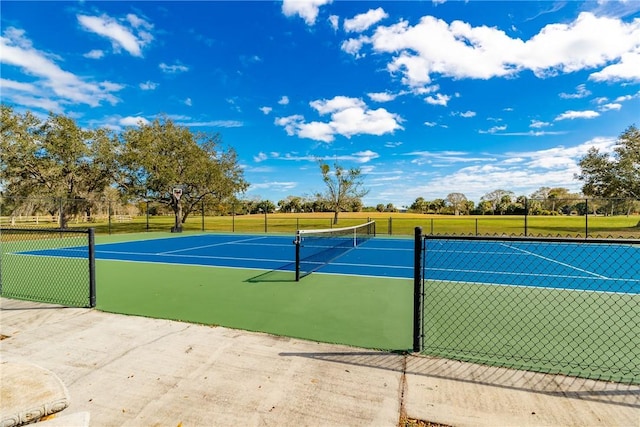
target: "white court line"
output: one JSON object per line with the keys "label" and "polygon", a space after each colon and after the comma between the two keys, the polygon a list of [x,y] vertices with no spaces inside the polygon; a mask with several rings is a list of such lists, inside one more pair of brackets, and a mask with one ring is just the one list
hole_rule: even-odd
{"label": "white court line", "polygon": [[199,246],[176,250],[156,253],[156,255],[162,255],[175,253],[193,250],[198,249],[213,247],[239,243],[244,242],[263,239],[268,238],[265,236],[263,237],[256,237],[240,240],[225,242]]}
{"label": "white court line", "polygon": [[550,258],[522,249],[503,243],[501,245],[515,250],[520,251],[526,254],[546,260],[556,264],[564,266],[602,279],[608,279],[610,278],[584,269],[579,268],[570,264],[564,263],[554,259]]}
{"label": "white court line", "polygon": [[[543,274],[535,273],[511,272],[493,271],[461,269],[437,268],[433,268],[426,266],[425,271],[438,271],[460,273],[485,274],[509,276],[531,276],[552,278],[573,279],[582,279],[597,280],[601,279],[626,281],[630,279],[611,279],[602,277],[584,276],[557,275],[555,274]],[[631,279],[629,280],[635,281],[635,279]]]}

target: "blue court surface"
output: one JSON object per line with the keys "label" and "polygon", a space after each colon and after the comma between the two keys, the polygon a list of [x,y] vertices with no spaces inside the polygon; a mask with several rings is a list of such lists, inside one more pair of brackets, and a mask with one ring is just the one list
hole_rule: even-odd
{"label": "blue court surface", "polygon": [[[634,294],[640,293],[640,245],[620,244],[563,243],[508,241],[448,240],[426,240],[424,279],[430,280],[582,290]],[[109,260],[269,270],[294,271],[295,251],[293,236],[273,235],[200,234],[116,243],[98,244],[95,248],[96,260]],[[412,279],[414,274],[414,239],[377,237],[366,241],[360,246],[349,249],[312,274],[335,274]],[[61,256],[67,257],[86,256],[86,249],[60,248],[56,249],[29,252],[30,255]],[[305,249],[303,244],[300,257],[304,258]]]}

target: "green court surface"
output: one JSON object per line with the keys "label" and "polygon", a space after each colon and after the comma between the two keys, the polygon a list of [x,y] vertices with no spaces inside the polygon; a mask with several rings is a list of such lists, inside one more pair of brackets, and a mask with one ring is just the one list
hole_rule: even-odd
{"label": "green court surface", "polygon": [[361,347],[390,350],[406,350],[411,348],[413,303],[412,284],[410,280],[330,275],[311,275],[296,283],[292,272],[272,272],[253,270],[161,264],[134,263],[98,260],[96,264],[97,285],[97,308],[105,311],[215,325],[325,342],[345,344]]}
{"label": "green court surface", "polygon": [[423,353],[441,357],[499,366],[630,383],[640,383],[640,325],[638,321],[640,298],[637,294],[606,293],[544,288],[534,288],[431,281],[425,281]]}
{"label": "green court surface", "polygon": [[[105,259],[95,261],[97,309],[120,314],[167,319],[260,332],[315,341],[394,351],[410,351],[413,346],[414,283],[412,279],[314,273],[296,282],[292,271],[238,268]],[[609,292],[478,284],[451,281],[425,280],[422,314],[422,346],[424,354],[493,365],[640,384],[640,373],[637,362],[640,358],[640,297],[637,293]],[[61,256],[35,256],[18,252],[86,245],[86,236],[60,236],[56,233],[52,238],[25,239],[2,237],[2,296],[82,306],[87,306],[88,261]],[[161,238],[179,239],[190,234],[141,233],[130,235],[97,236],[96,243],[130,242]],[[69,301],[60,298],[61,289],[68,289]],[[29,297],[23,290],[36,293]]]}

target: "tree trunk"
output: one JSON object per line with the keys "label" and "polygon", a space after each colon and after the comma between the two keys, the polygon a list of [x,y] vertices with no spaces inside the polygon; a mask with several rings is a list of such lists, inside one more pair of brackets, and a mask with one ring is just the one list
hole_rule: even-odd
{"label": "tree trunk", "polygon": [[338,224],[338,218],[339,210],[336,209],[334,212],[334,215],[333,224]]}
{"label": "tree trunk", "polygon": [[179,200],[177,200],[174,198],[173,202],[173,206],[175,217],[175,224],[173,228],[170,230],[173,232],[182,232],[181,218],[182,216],[182,206]]}

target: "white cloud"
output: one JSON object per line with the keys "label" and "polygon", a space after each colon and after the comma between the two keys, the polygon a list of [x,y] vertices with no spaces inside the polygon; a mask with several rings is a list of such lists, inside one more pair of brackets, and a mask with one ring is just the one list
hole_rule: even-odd
{"label": "white cloud", "polygon": [[297,182],[290,182],[272,181],[274,182],[256,183],[251,183],[249,191],[254,190],[268,189],[274,191],[287,191],[296,188],[298,184]]}
{"label": "white cloud", "polygon": [[381,108],[375,110],[369,109],[361,99],[337,96],[333,98],[313,101],[309,105],[321,115],[330,115],[331,120],[327,122],[314,121],[307,123],[303,116],[299,115],[277,118],[275,124],[284,127],[287,134],[291,136],[296,135],[300,137],[326,142],[331,142],[335,139],[335,135],[341,135],[348,138],[355,135],[364,134],[379,136],[402,128],[399,123],[403,120],[397,115],[389,112],[385,109]]}
{"label": "white cloud", "polygon": [[476,112],[472,111],[468,111],[464,112],[453,112],[452,114],[453,116],[457,116],[465,118],[471,118],[476,116]]}
{"label": "white cloud", "polygon": [[429,96],[424,100],[429,104],[434,105],[447,106],[448,102],[451,98],[451,96],[439,94],[436,94],[434,98],[434,96]]}
{"label": "white cloud", "polygon": [[285,16],[290,17],[296,15],[300,16],[305,21],[307,25],[314,25],[319,13],[319,8],[324,5],[331,3],[333,0],[284,0],[282,6],[282,11]]}
{"label": "white cloud", "polygon": [[389,16],[381,7],[369,10],[368,12],[356,15],[353,19],[345,19],[343,26],[344,30],[348,32],[362,32],[366,30],[375,24]]}
{"label": "white cloud", "polygon": [[592,73],[589,77],[590,80],[599,81],[623,81],[640,82],[640,47],[636,47],[635,51],[621,54],[619,62],[608,66],[598,72]]}
{"label": "white cloud", "polygon": [[541,128],[546,127],[551,125],[550,123],[537,120],[532,120],[530,125],[529,126],[529,127],[534,128]]}
{"label": "white cloud", "polygon": [[400,146],[404,143],[400,142],[393,142],[389,141],[385,143],[384,146],[388,148],[395,148]]}
{"label": "white cloud", "polygon": [[271,107],[264,106],[259,108],[265,115],[267,115],[271,113],[272,109]]}
{"label": "white cloud", "polygon": [[159,63],[159,68],[164,72],[170,74],[180,73],[188,71],[189,69],[188,67],[184,65],[178,64],[169,65],[165,63],[161,63],[160,65]]}
{"label": "white cloud", "polygon": [[424,122],[424,126],[425,125],[429,127],[433,127],[437,125],[437,123],[435,122],[430,122],[426,121],[428,122]]}
{"label": "white cloud", "polygon": [[365,103],[361,99],[357,98],[353,98],[342,96],[337,96],[329,100],[324,99],[310,102],[310,106],[316,110],[322,115],[352,108],[361,108],[365,107]]}
{"label": "white cloud", "polygon": [[499,126],[495,126],[485,131],[483,130],[481,130],[477,131],[481,134],[494,134],[494,133],[503,131],[507,129],[507,126],[505,125],[501,125]]}
{"label": "white cloud", "polygon": [[360,54],[361,49],[364,44],[369,42],[369,38],[365,36],[361,36],[358,38],[351,38],[342,42],[341,46],[341,50],[345,52],[353,55],[357,58],[361,58],[364,57],[364,54]]}
{"label": "white cloud", "polygon": [[[620,96],[615,99],[615,102],[619,103],[620,102],[624,102],[640,96],[640,92],[639,92],[634,95],[628,95]],[[606,98],[605,99],[606,101]]]}
{"label": "white cloud", "polygon": [[[30,76],[29,80],[31,97],[26,98],[22,97],[18,98],[14,92],[3,92],[3,98],[24,105],[36,106],[37,104],[55,106],[51,111],[59,111],[60,104],[84,104],[94,107],[99,106],[103,101],[114,105],[120,100],[113,94],[119,91],[125,86],[107,81],[95,82],[81,78],[61,68],[54,62],[59,58],[34,48],[31,41],[25,37],[25,31],[12,27],[8,27],[0,39],[0,62],[5,66],[19,67],[24,74]],[[14,89],[24,90],[25,86]],[[21,103],[28,100],[28,104]]]}
{"label": "white cloud", "polygon": [[192,106],[192,100],[191,98],[187,98],[184,100],[184,104],[188,106]]}
{"label": "white cloud", "polygon": [[104,57],[105,55],[104,51],[95,49],[83,55],[84,57],[92,59],[100,59]]}
{"label": "white cloud", "polygon": [[224,128],[228,128],[243,127],[244,126],[243,122],[232,120],[212,120],[214,121],[194,122],[177,122],[175,123],[182,126],[195,127],[205,127]]}
{"label": "white cloud", "polygon": [[278,104],[283,105],[288,105],[290,101],[288,97],[286,96],[282,96],[278,102]]}
{"label": "white cloud", "polygon": [[559,96],[564,99],[577,99],[584,98],[590,95],[591,93],[590,91],[586,89],[586,85],[582,84],[576,87],[576,92],[574,93],[560,93]]}
{"label": "white cloud", "polygon": [[150,121],[143,117],[139,117],[129,116],[128,117],[124,117],[119,120],[119,124],[123,126],[140,126],[140,124],[145,125],[149,125]]}
{"label": "white cloud", "polygon": [[125,20],[119,22],[115,19],[106,15],[99,16],[77,15],[78,21],[84,29],[104,37],[110,40],[115,51],[117,52],[123,49],[133,56],[142,57],[142,49],[153,40],[153,36],[147,31],[153,28],[152,25],[133,14],[129,14]]}
{"label": "white cloud", "polygon": [[394,100],[398,95],[399,94],[394,94],[387,92],[381,92],[377,93],[368,93],[369,98],[376,102],[389,102]]}
{"label": "white cloud", "polygon": [[590,76],[591,80],[624,80],[637,81],[640,77],[640,19],[627,23],[615,18],[598,17],[588,12],[582,12],[573,22],[547,25],[532,37],[526,40],[510,37],[503,31],[493,27],[476,26],[460,21],[447,22],[432,16],[425,16],[414,26],[403,20],[391,26],[378,26],[371,38],[363,39],[360,47],[353,44],[348,52],[354,55],[362,55],[362,46],[369,42],[375,52],[393,55],[387,67],[391,73],[402,72],[404,84],[415,87],[430,83],[435,75],[459,79],[488,79],[494,77],[513,76],[524,70],[529,70],[539,77],[545,77],[560,73],[568,73],[601,67],[606,67]]}
{"label": "white cloud", "polygon": [[268,159],[268,155],[263,152],[259,152],[258,155],[254,156],[253,158],[254,162],[258,163]]}
{"label": "white cloud", "polygon": [[579,111],[569,110],[557,116],[554,120],[559,121],[569,119],[571,120],[576,119],[591,119],[599,116],[600,114],[598,112],[591,110]]}
{"label": "white cloud", "polygon": [[157,88],[158,84],[154,82],[150,81],[145,81],[147,82],[141,83],[139,85],[140,89],[145,90],[154,90]]}
{"label": "white cloud", "polygon": [[[606,138],[598,137],[574,146],[558,146],[536,151],[510,152],[497,156],[488,155],[484,157],[464,152],[416,152],[407,154],[414,157],[413,163],[420,167],[413,170],[404,167],[405,176],[402,181],[395,185],[392,191],[382,191],[378,196],[385,200],[398,200],[398,194],[402,195],[402,203],[420,197],[430,200],[443,197],[450,192],[462,192],[471,200],[479,201],[480,197],[497,188],[505,188],[519,195],[529,195],[541,187],[564,187],[575,193],[580,191],[581,182],[575,180],[574,174],[581,172],[578,163],[592,146],[603,152],[612,152],[617,138]],[[429,169],[421,166],[425,164],[429,164]]]}
{"label": "white cloud", "polygon": [[458,151],[415,151],[404,154],[416,158],[410,162],[419,165],[431,164],[435,162],[451,164],[452,163],[463,163],[483,161],[493,161],[498,160],[494,157],[489,157],[485,156],[481,157],[473,156],[466,152]]}
{"label": "white cloud", "polygon": [[37,87],[30,83],[26,83],[9,80],[0,77],[0,89],[2,89],[2,93],[5,93],[6,90],[11,89],[17,90],[21,92],[27,92],[32,93],[37,91]]}
{"label": "white cloud", "polygon": [[331,15],[328,19],[332,28],[334,29],[334,31],[338,30],[339,26],[339,20],[340,20],[339,16],[335,15]]}
{"label": "white cloud", "polygon": [[618,103],[609,103],[602,105],[599,109],[599,111],[605,111],[616,110],[616,111],[621,109],[622,108],[622,104]]}

